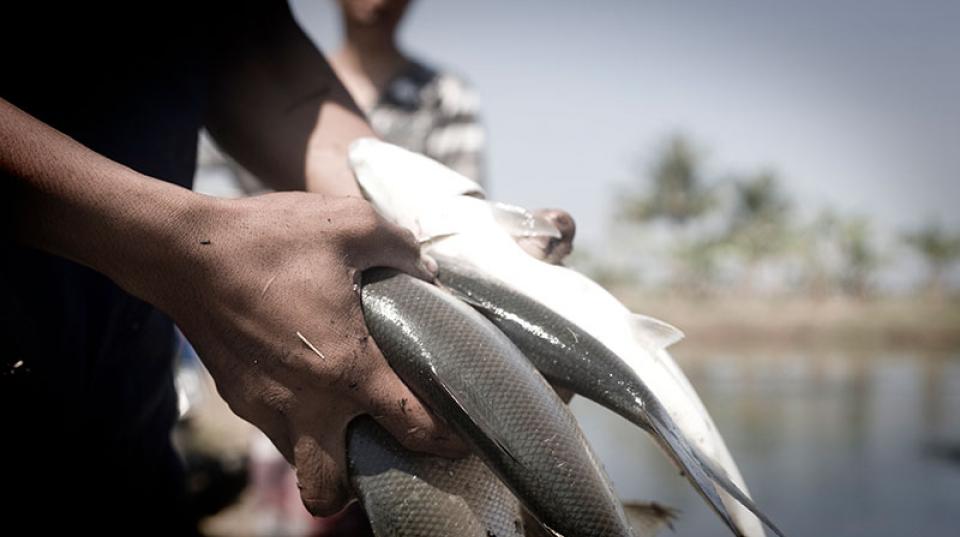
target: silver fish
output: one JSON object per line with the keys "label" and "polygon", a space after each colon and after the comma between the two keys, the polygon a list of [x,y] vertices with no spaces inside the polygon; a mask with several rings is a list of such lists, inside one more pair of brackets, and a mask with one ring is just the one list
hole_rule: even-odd
{"label": "silver fish", "polygon": [[[575,271],[535,260],[517,245],[513,236],[551,236],[551,226],[528,215],[524,210],[506,210],[499,204],[483,200],[483,190],[475,183],[431,159],[373,139],[361,139],[351,145],[350,164],[365,195],[386,218],[412,231],[429,255],[445,256],[468,262],[482,272],[505,282],[577,325],[619,356],[659,399],[683,434],[714,467],[721,469],[740,490],[749,495],[745,481],[712,418],[683,372],[665,349],[682,337],[682,332],[663,322],[630,312],[619,300],[590,279]],[[749,537],[762,537],[764,533],[761,521],[725,490],[718,490],[723,503],[742,532]]]}
{"label": "silver fish", "polygon": [[365,273],[361,295],[365,319],[372,337],[400,378],[440,417],[446,420],[541,524],[555,534],[571,537],[633,536],[625,514],[609,482],[571,414],[553,390],[511,341],[482,315],[448,293],[425,282],[400,273],[380,270]]}
{"label": "silver fish", "polygon": [[677,465],[698,492],[737,536],[743,535],[717,493],[715,482],[781,536],[781,532],[729,478],[723,470],[718,468],[686,439],[660,401],[637,374],[614,353],[586,331],[524,294],[460,261],[438,256],[440,284],[483,313],[514,342],[544,376],[554,384],[584,396],[614,411],[649,432]]}
{"label": "silver fish", "polygon": [[377,537],[400,537],[407,536],[430,537],[524,537],[524,527],[519,502],[476,455],[454,460],[408,451],[369,417],[361,417],[351,423],[348,433],[348,457],[351,480]]}

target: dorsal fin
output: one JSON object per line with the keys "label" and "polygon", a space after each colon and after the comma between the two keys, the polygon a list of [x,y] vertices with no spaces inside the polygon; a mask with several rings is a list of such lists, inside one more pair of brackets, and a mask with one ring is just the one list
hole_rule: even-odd
{"label": "dorsal fin", "polygon": [[677,328],[663,321],[645,315],[633,313],[630,318],[631,327],[635,338],[642,343],[651,345],[657,349],[664,349],[681,340],[685,337],[683,332]]}

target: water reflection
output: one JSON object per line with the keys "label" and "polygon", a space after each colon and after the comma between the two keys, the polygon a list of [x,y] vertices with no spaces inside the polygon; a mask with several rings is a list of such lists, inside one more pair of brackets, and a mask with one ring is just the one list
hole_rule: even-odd
{"label": "water reflection", "polygon": [[[872,536],[953,535],[960,520],[960,353],[931,354],[895,352],[812,352],[803,354],[780,351],[731,352],[695,350],[680,346],[675,355],[714,417],[759,504],[791,535]],[[682,510],[675,534],[687,536],[724,535],[722,524],[642,433],[623,420],[579,397],[572,405],[623,498],[634,500],[656,499]]]}

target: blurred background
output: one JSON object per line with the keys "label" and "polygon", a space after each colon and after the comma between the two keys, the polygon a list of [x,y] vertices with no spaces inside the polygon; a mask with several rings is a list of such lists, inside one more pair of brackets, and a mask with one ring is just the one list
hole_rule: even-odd
{"label": "blurred background", "polygon": [[[399,33],[404,51],[465,78],[476,92],[485,133],[485,182],[492,199],[529,207],[561,207],[575,215],[579,230],[570,264],[603,283],[634,310],[666,320],[688,333],[672,350],[714,416],[760,506],[790,535],[883,536],[954,534],[960,518],[960,215],[960,193],[960,3],[949,1],[659,2],[614,1],[484,2],[421,0],[414,2]],[[588,402],[576,398],[573,406],[624,500],[657,501],[680,509],[676,535],[722,535],[719,521],[640,431]],[[341,41],[340,15],[333,1],[292,1],[297,18],[323,51],[333,51]],[[207,527],[210,533],[231,531],[222,516]]]}

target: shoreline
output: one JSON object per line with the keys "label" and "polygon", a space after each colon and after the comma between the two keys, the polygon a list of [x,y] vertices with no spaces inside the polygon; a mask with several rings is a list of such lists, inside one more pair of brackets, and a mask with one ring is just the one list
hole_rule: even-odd
{"label": "shoreline", "polygon": [[931,350],[947,351],[960,349],[960,300],[916,297],[884,297],[859,300],[847,297],[830,297],[819,299],[800,297],[724,296],[704,298],[669,297],[659,293],[630,289],[612,289],[613,293],[632,310],[673,324],[687,335],[681,344],[688,348],[716,347],[727,348],[760,347],[869,348]]}

